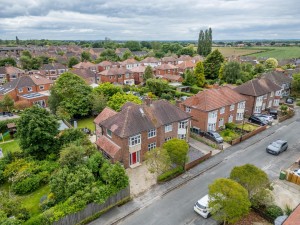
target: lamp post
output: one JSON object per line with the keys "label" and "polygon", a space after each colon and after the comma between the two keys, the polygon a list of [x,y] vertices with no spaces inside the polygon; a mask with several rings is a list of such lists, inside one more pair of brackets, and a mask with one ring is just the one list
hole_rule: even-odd
{"label": "lamp post", "polygon": [[245,110],[243,114],[243,116],[242,129],[240,139],[240,143],[242,140],[242,139],[244,128],[243,130],[244,126],[245,118],[245,114],[247,110]]}

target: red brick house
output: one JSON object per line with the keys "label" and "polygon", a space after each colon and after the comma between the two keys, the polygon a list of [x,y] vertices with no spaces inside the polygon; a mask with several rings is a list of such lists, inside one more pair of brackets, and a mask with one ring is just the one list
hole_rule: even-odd
{"label": "red brick house", "polygon": [[115,62],[107,61],[104,61],[100,62],[98,65],[97,63],[98,68],[98,72],[103,72],[101,71],[107,70],[114,67],[119,67],[119,63]]}
{"label": "red brick house", "polygon": [[107,70],[105,70],[99,73],[101,83],[107,82],[114,83],[130,85],[134,85],[135,81],[134,80],[134,76],[132,72],[131,71],[124,68],[111,68]]}
{"label": "red brick house", "polygon": [[183,63],[183,62],[187,61],[191,61],[192,59],[192,57],[188,55],[181,55],[177,60],[177,64]]}
{"label": "red brick house", "polygon": [[180,104],[180,107],[192,116],[191,125],[193,129],[203,131],[213,130],[214,131],[218,130],[224,127],[226,123],[235,123],[243,121],[244,117],[246,98],[242,95],[239,94],[230,88],[225,86],[220,87],[212,89],[205,90],[189,98]]}
{"label": "red brick house", "polygon": [[125,68],[127,69],[131,69],[135,67],[139,67],[137,66],[141,65],[141,63],[133,58],[128,58],[130,59],[125,60],[120,63],[120,66]]}
{"label": "red brick house", "polygon": [[277,108],[279,105],[280,100],[281,96],[281,87],[270,80],[268,79],[263,78],[259,79],[253,79],[235,88],[233,90],[242,95],[246,98],[246,109],[247,115],[251,115],[254,113],[261,113],[271,108]]}
{"label": "red brick house", "polygon": [[169,56],[170,57],[163,57],[161,60],[161,64],[169,64],[176,65],[177,63],[177,58]]}
{"label": "red brick house", "polygon": [[131,71],[133,74],[135,82],[135,84],[139,84],[144,82],[143,77],[146,67],[146,66],[141,65],[132,69],[131,70]]}
{"label": "red brick house", "polygon": [[81,62],[73,66],[72,68],[79,69],[89,69],[94,72],[97,72],[97,65],[93,63],[86,61],[82,62]]}
{"label": "red brick house", "polygon": [[178,71],[178,67],[171,64],[163,64],[161,65],[156,67],[156,75],[162,75],[160,76],[167,75],[179,75]]}
{"label": "red brick house", "polygon": [[100,79],[99,75],[95,72],[92,71],[88,69],[80,68],[82,69],[72,69],[71,72],[79,76],[85,80],[87,84],[91,85],[92,84],[97,84],[100,80]]}
{"label": "red brick house", "polygon": [[96,144],[106,157],[110,159],[114,162],[119,161],[127,168],[130,167],[132,168],[139,165],[143,162],[145,153],[156,147],[161,147],[163,143],[173,138],[179,138],[188,140],[190,119],[190,115],[186,113],[179,108],[165,100],[160,100],[151,102],[149,98],[144,105],[138,105],[130,102],[126,103],[118,113],[108,108],[104,109],[97,117],[94,121],[96,125],[96,135],[97,137]]}
{"label": "red brick house", "polygon": [[68,70],[69,69],[65,66],[59,63],[49,63],[51,64],[46,64],[42,65],[41,69],[39,70],[41,74],[42,75],[43,75],[47,78],[51,80],[55,80],[63,73],[67,72]]}
{"label": "red brick house", "polygon": [[161,63],[157,58],[153,57],[148,57],[146,58],[142,60],[141,59],[141,63],[145,66],[149,66],[148,65],[152,67],[153,68],[157,67],[157,66],[161,65]]}
{"label": "red brick house", "polygon": [[190,60],[188,61],[184,61],[181,63],[177,65],[179,74],[183,74],[186,70],[193,70],[196,64],[194,63]]}
{"label": "red brick house", "polygon": [[16,67],[10,66],[2,66],[4,67],[0,67],[0,84],[4,84],[5,82],[9,82],[22,76],[25,75],[25,71],[20,69]]}
{"label": "red brick house", "polygon": [[42,76],[34,75],[30,76],[26,75],[4,84],[1,88],[0,86],[0,99],[2,99],[7,93],[15,102],[22,101],[26,101],[31,105],[35,104],[39,104],[42,108],[47,106],[48,96],[50,95],[49,91],[51,86],[53,83],[53,81],[43,77]]}

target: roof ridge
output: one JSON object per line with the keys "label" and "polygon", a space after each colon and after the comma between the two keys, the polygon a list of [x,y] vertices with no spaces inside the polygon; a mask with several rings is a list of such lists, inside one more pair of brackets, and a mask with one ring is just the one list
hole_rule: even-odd
{"label": "roof ridge", "polygon": [[[255,96],[257,96],[256,89],[254,87],[253,80],[251,80],[251,84],[254,91]],[[257,81],[258,81],[258,80],[257,79]]]}
{"label": "roof ridge", "polygon": [[[125,115],[124,123],[121,133],[121,135],[119,136],[123,137],[125,132],[126,124],[128,120],[129,114],[129,109],[132,107],[128,106],[128,107],[124,109],[126,110]],[[119,113],[121,113],[120,111]]]}

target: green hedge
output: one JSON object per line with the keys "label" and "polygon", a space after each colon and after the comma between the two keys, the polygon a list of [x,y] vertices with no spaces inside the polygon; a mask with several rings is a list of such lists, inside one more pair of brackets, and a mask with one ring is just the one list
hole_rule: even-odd
{"label": "green hedge", "polygon": [[265,211],[265,213],[266,215],[274,220],[278,217],[283,215],[284,214],[283,211],[279,206],[275,205],[270,205],[272,206],[268,206]]}
{"label": "green hedge", "polygon": [[195,86],[194,86],[190,87],[190,89],[191,93],[196,94],[200,91],[204,90],[203,89],[203,88]]}
{"label": "green hedge", "polygon": [[175,177],[176,177],[184,172],[184,169],[181,167],[177,167],[175,168],[170,170],[165,172],[165,173],[162,174],[157,177],[158,182],[162,182],[170,180]]}

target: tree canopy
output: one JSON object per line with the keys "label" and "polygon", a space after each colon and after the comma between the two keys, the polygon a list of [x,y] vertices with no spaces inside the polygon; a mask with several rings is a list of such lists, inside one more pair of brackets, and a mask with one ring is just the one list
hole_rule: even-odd
{"label": "tree canopy", "polygon": [[126,94],[116,93],[116,94],[112,96],[108,102],[108,106],[114,110],[116,111],[120,111],[122,106],[127,102],[133,102],[137,104],[142,104],[142,101],[136,96],[132,94]]}
{"label": "tree canopy", "polygon": [[219,78],[224,81],[231,84],[235,84],[240,78],[240,81],[242,77],[242,73],[240,63],[233,61],[226,63],[219,74]]}
{"label": "tree canopy", "polygon": [[147,152],[146,153],[146,163],[148,167],[148,168],[151,173],[160,174],[170,169],[171,165],[171,160],[169,155],[166,149],[162,148],[154,148]]}
{"label": "tree canopy", "polygon": [[189,147],[186,141],[180,139],[174,138],[164,143],[163,146],[167,151],[170,157],[172,163],[176,164],[178,166],[182,166],[183,168],[187,160],[187,155]]}
{"label": "tree canopy", "polygon": [[299,93],[300,91],[300,73],[296,73],[294,74],[293,74],[292,89],[294,91]]}
{"label": "tree canopy", "polygon": [[23,150],[26,153],[41,159],[46,157],[49,153],[56,153],[58,145],[57,142],[56,137],[59,131],[58,130],[59,125],[57,119],[46,110],[37,106],[33,106],[32,108],[25,109],[20,118],[17,122],[17,135],[20,142],[20,146]]}
{"label": "tree canopy", "polygon": [[70,72],[67,72],[60,75],[60,76],[52,87],[50,92],[51,94],[48,101],[51,111],[56,113],[60,111],[60,115],[64,115],[63,117],[67,118],[71,118],[75,116],[85,116],[89,114],[91,110],[91,97],[92,89],[82,78],[77,75]]}
{"label": "tree canopy", "polygon": [[248,198],[248,194],[246,189],[244,188],[238,183],[232,180],[224,178],[218,178],[213,183],[209,185],[209,193],[208,191],[209,199],[209,208],[211,209],[211,213],[214,219],[221,221],[225,223],[234,223],[244,216],[248,214],[251,204]]}
{"label": "tree canopy", "polygon": [[202,30],[200,30],[198,40],[198,44],[197,53],[200,55],[206,56],[211,53],[212,47],[212,30],[210,27],[209,29],[204,31]]}
{"label": "tree canopy", "polygon": [[93,89],[93,92],[95,92],[99,94],[103,94],[105,97],[109,99],[110,98],[115,94],[118,93],[123,93],[123,91],[121,87],[119,86],[114,85],[108,82],[106,82],[99,85],[99,86]]}
{"label": "tree canopy", "polygon": [[194,74],[196,79],[196,83],[195,84],[199,87],[203,87],[205,83],[205,79],[204,70],[203,64],[200,60],[196,65],[194,69]]}
{"label": "tree canopy", "polygon": [[131,51],[140,51],[141,49],[141,47],[140,42],[136,41],[128,41],[125,43],[125,47],[126,47]]}
{"label": "tree canopy", "polygon": [[69,59],[68,64],[68,68],[72,68],[73,66],[79,63],[79,61],[76,57],[73,56]]}
{"label": "tree canopy", "polygon": [[89,52],[85,51],[84,50],[81,54],[81,59],[82,63],[84,61],[91,61],[91,54]]}
{"label": "tree canopy", "polygon": [[146,81],[146,86],[149,90],[151,92],[157,96],[161,97],[159,96],[163,95],[161,94],[167,92],[171,89],[170,88],[167,81],[159,79],[158,79],[151,78]]}
{"label": "tree canopy", "polygon": [[151,66],[148,65],[145,70],[144,75],[143,73],[143,78],[144,82],[149,79],[152,78],[153,78],[153,71],[151,67]]}
{"label": "tree canopy", "polygon": [[273,69],[277,67],[278,65],[278,61],[274,58],[268,58],[264,63],[265,67],[268,69]]}
{"label": "tree canopy", "polygon": [[205,78],[208,79],[214,79],[218,78],[220,68],[225,59],[224,58],[222,54],[220,53],[218,49],[215,50],[207,56],[203,64],[204,66],[204,70]]}

